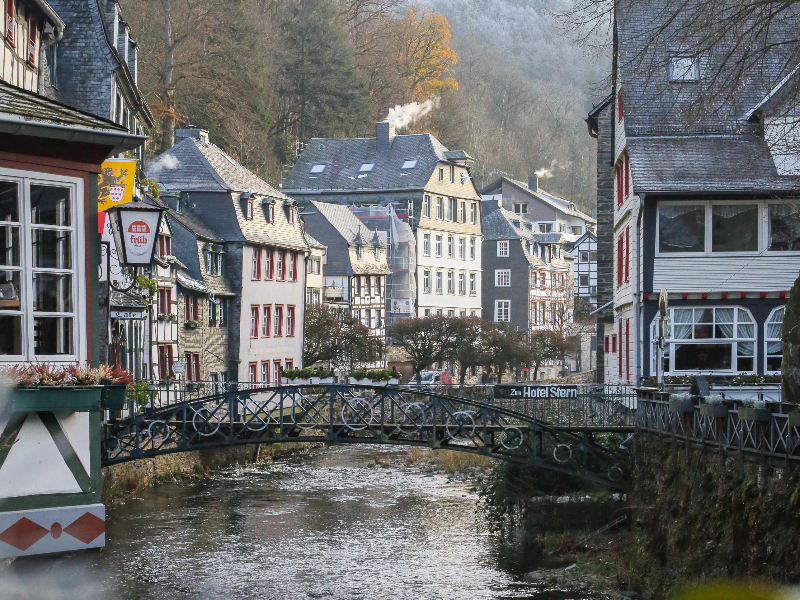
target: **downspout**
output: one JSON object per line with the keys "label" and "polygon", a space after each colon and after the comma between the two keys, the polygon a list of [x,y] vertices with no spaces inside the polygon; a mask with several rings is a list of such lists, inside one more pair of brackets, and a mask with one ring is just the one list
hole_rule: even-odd
{"label": "downspout", "polygon": [[642,356],[644,348],[643,337],[641,330],[641,234],[641,226],[645,196],[643,194],[639,199],[639,205],[637,217],[636,228],[636,289],[634,293],[635,323],[637,339],[636,366],[636,385],[638,385],[642,378]]}
{"label": "downspout", "polygon": [[44,40],[43,36],[40,36],[40,40],[38,59],[38,64],[39,66],[37,78],[37,86],[38,94],[42,96],[42,92],[44,85],[44,77],[45,69],[42,68],[43,66],[45,54],[45,50],[51,46],[53,46],[63,39],[63,26],[60,29],[56,30],[56,34],[51,38],[46,41]]}

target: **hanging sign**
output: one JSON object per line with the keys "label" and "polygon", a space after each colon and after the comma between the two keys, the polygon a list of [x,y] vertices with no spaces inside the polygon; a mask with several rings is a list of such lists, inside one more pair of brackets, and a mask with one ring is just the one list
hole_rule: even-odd
{"label": "hanging sign", "polygon": [[114,206],[132,201],[134,189],[137,164],[136,159],[111,159],[102,163],[98,185],[99,189],[98,204],[98,212],[103,212]]}

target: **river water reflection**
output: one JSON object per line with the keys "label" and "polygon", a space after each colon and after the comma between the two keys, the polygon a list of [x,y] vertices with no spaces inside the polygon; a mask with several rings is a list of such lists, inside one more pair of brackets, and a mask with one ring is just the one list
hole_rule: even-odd
{"label": "river water reflection", "polygon": [[142,498],[111,506],[107,511],[107,547],[103,552],[50,559],[18,561],[0,575],[0,597],[160,599],[209,598],[254,599],[484,599],[527,598],[539,600],[583,599],[587,596],[568,590],[545,590],[520,581],[527,564],[507,559],[510,553],[487,528],[478,509],[478,497],[465,483],[449,482],[446,476],[427,475],[412,467],[368,468],[369,460],[380,453],[383,463],[402,460],[404,449],[364,447],[322,448],[189,485],[162,485],[141,494]]}

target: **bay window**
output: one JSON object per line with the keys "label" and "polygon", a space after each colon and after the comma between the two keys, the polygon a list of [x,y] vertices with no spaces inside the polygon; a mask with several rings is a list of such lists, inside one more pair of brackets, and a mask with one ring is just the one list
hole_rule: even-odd
{"label": "bay window", "polygon": [[[752,373],[756,371],[756,324],[749,310],[739,307],[677,308],[670,309],[670,315],[665,327],[664,373],[706,372],[733,372]],[[651,340],[657,340],[657,318],[651,325]],[[655,373],[655,355],[651,364]]]}

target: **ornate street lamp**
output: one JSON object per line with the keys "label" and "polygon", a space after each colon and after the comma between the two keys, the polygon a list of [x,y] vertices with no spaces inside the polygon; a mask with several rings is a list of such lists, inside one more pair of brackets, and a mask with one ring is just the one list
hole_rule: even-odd
{"label": "ornate street lamp", "polygon": [[129,267],[135,267],[148,266],[152,263],[155,250],[155,243],[159,230],[164,209],[136,200],[115,206],[106,211],[110,221],[120,264]]}

